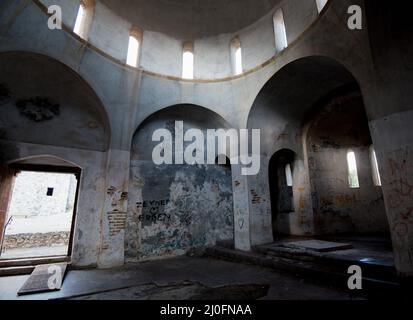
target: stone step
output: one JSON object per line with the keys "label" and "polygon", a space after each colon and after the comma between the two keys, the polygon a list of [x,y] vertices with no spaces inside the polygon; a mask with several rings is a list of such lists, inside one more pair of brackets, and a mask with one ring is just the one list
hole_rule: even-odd
{"label": "stone step", "polygon": [[234,249],[234,244],[233,240],[219,240],[221,241],[217,241],[216,244],[219,247],[223,247],[229,249]]}
{"label": "stone step", "polygon": [[29,259],[22,259],[4,260],[0,260],[0,277],[9,276],[24,275],[32,273],[36,266],[40,265],[44,265],[56,263],[70,262],[70,258],[65,256],[58,256],[56,257],[37,258]]}
{"label": "stone step", "polygon": [[18,267],[4,267],[0,268],[0,277],[12,276],[25,275],[31,274],[35,268],[35,266],[20,266]]}
{"label": "stone step", "polygon": [[[312,281],[322,282],[326,284],[348,290],[347,283],[349,276],[345,267],[323,263],[317,263],[317,261],[306,261],[298,259],[294,259],[272,255],[267,255],[256,252],[244,252],[216,246],[205,249],[205,254],[210,257],[234,262],[258,265],[264,267],[271,268],[284,273],[288,273],[296,275]],[[378,278],[371,278],[365,275],[363,278],[363,287],[371,291],[378,290],[377,293],[381,290],[387,291],[390,290],[399,290],[401,285],[397,282]]]}
{"label": "stone step", "polygon": [[384,264],[371,262],[365,262],[347,257],[339,257],[337,256],[333,257],[326,254],[303,249],[282,247],[283,246],[272,246],[271,248],[264,246],[254,247],[254,251],[264,255],[279,257],[313,263],[323,265],[328,265],[332,268],[338,269],[342,272],[352,265],[357,265],[361,267],[365,276],[383,281],[397,282],[397,277],[394,266]]}
{"label": "stone step", "polygon": [[55,263],[64,262],[69,262],[70,258],[66,256],[52,256],[50,257],[33,258],[27,259],[16,259],[0,260],[0,268],[9,267],[30,266],[34,266],[38,265]]}

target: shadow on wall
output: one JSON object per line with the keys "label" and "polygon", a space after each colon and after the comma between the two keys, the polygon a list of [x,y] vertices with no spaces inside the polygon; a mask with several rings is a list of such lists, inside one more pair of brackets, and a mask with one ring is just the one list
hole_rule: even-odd
{"label": "shadow on wall", "polygon": [[[293,192],[293,208],[286,199],[291,199],[291,191],[278,182],[277,171],[279,176],[284,176],[281,163],[277,165],[276,156],[271,161],[268,174],[270,182],[267,188],[271,195],[272,202],[266,210],[268,214],[272,213],[273,228],[265,228],[275,233],[279,228],[293,235],[308,235],[320,233],[351,232],[388,232],[388,227],[381,188],[373,184],[371,165],[368,150],[372,145],[366,113],[357,80],[341,63],[331,58],[320,56],[309,56],[294,61],[283,67],[264,85],[253,104],[248,119],[248,128],[261,128],[261,151],[264,156],[273,154],[279,150],[287,149],[295,151],[295,160],[292,168],[294,181]],[[349,148],[353,148],[359,167],[360,188],[356,190],[349,187],[348,181],[346,157]],[[251,228],[258,228],[260,221],[251,211]],[[292,210],[288,214],[279,212]],[[305,136],[309,131],[308,142]]]}
{"label": "shadow on wall", "polygon": [[[335,91],[323,100],[313,113],[312,119],[309,123],[306,138],[306,143],[313,202],[315,231],[318,234],[349,233],[385,233],[389,231],[381,186],[375,184],[374,180],[371,153],[372,142],[362,96],[358,88],[349,87]],[[349,163],[348,154],[354,156],[353,163]],[[349,171],[354,169],[354,173]]]}
{"label": "shadow on wall", "polygon": [[269,165],[269,170],[268,170],[272,217],[273,235],[275,240],[279,235],[287,233],[284,229],[279,227],[278,220],[282,214],[289,214],[295,211],[294,205],[293,184],[294,161],[296,156],[294,152],[285,148],[275,153],[271,158]]}
{"label": "shadow on wall", "polygon": [[0,159],[4,161],[19,158],[19,143],[25,143],[91,150],[96,151],[105,151],[109,148],[110,136],[110,125],[104,108],[99,99],[87,83],[81,79],[76,73],[61,63],[51,58],[38,54],[23,52],[0,53],[0,138],[2,147],[0,153]]}

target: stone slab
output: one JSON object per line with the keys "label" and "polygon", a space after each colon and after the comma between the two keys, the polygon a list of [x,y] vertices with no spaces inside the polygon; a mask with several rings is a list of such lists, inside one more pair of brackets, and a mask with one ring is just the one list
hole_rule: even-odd
{"label": "stone slab", "polygon": [[306,240],[302,241],[296,241],[283,243],[282,246],[285,247],[297,249],[301,249],[310,250],[318,252],[330,252],[342,250],[352,249],[354,245],[343,243],[331,242],[319,240]]}
{"label": "stone slab", "polygon": [[[38,293],[48,292],[53,291],[60,290],[61,288],[68,264],[66,263],[56,263],[58,264],[41,265],[37,266],[34,270],[30,276],[18,292],[18,295],[24,295]],[[51,287],[49,284],[49,280],[52,276],[58,282],[53,282]]]}

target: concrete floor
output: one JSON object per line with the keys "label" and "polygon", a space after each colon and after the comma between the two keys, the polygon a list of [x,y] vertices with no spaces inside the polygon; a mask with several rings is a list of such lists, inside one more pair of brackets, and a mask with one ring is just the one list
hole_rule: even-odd
{"label": "concrete floor", "polygon": [[[68,298],[79,299],[188,299],[198,296],[201,288],[210,288],[235,285],[269,285],[268,294],[262,299],[301,300],[343,300],[356,299],[352,292],[339,290],[331,287],[311,283],[296,277],[276,272],[256,266],[233,263],[207,258],[180,257],[172,259],[131,264],[120,268],[107,270],[77,270],[69,271],[65,279],[62,290],[57,292],[18,297],[17,292],[29,276],[0,277],[0,300],[6,300],[19,299],[23,300]],[[229,290],[224,298],[231,298],[231,288]],[[235,299],[240,295],[234,295]]]}

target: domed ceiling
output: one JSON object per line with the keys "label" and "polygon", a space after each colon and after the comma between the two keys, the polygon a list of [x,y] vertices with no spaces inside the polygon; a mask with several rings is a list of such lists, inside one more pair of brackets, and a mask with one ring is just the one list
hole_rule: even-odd
{"label": "domed ceiling", "polygon": [[226,33],[234,33],[241,29],[250,25],[264,16],[282,0],[121,0],[99,0],[115,13],[135,25],[147,30],[160,32],[179,39],[185,39],[189,40]]}

